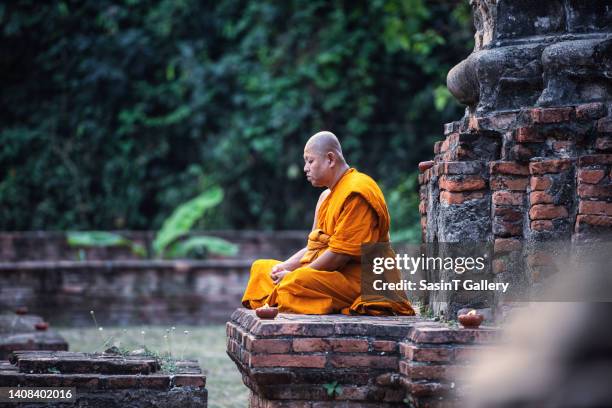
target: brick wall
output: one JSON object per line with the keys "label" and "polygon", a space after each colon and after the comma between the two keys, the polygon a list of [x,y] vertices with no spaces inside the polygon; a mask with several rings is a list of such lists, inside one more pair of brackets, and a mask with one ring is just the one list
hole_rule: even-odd
{"label": "brick wall", "polygon": [[[92,248],[81,248],[68,245],[65,232],[39,231],[23,231],[19,232],[0,232],[0,262],[39,261],[74,260],[80,260],[81,256],[78,251],[83,251],[86,260],[114,260],[141,259],[124,246]],[[208,235],[223,238],[238,245],[240,249],[239,254],[236,259],[252,259],[264,257],[278,259],[286,257],[305,245],[308,231],[238,231],[228,230],[226,231],[202,231],[192,233],[196,235]],[[154,231],[113,231],[145,247],[149,253],[155,235]]]}
{"label": "brick wall", "polygon": [[[296,231],[267,232],[247,231],[218,231],[211,234],[225,238],[239,245],[239,255],[234,258],[212,258],[205,260],[192,260],[166,261],[137,258],[125,247],[86,248],[86,260],[78,260],[78,248],[67,246],[65,233],[45,232],[0,233],[0,310],[25,306],[54,324],[71,325],[91,325],[89,310],[95,310],[102,325],[148,324],[196,324],[225,322],[239,304],[247,282],[251,261],[258,257],[284,259],[305,244],[307,233]],[[150,246],[153,232],[119,232],[146,246]]]}
{"label": "brick wall", "polygon": [[[447,406],[458,398],[453,382],[457,372],[469,362],[470,355],[484,343],[491,342],[497,332],[492,329],[469,330],[450,327],[441,323],[416,317],[378,317],[331,315],[321,316],[281,314],[274,320],[261,320],[250,310],[238,309],[227,324],[227,351],[242,373],[244,382],[251,390],[251,407],[273,408],[280,407],[334,407],[341,403],[347,407],[398,407],[410,404],[415,407],[428,406]],[[339,388],[330,395],[324,386],[338,382]]]}
{"label": "brick wall", "polygon": [[[206,379],[196,361],[176,361],[172,374],[162,371],[158,361],[149,357],[45,351],[15,352],[9,361],[0,361],[0,384],[4,387],[76,387],[76,400],[73,405],[96,408],[168,406],[183,407],[207,407]],[[44,405],[50,407],[66,406],[65,402],[49,402]],[[39,404],[30,404],[24,403],[19,406],[39,406]]]}
{"label": "brick wall", "polygon": [[237,260],[173,261],[125,260],[121,261],[89,261],[25,262],[0,264],[0,306],[13,310],[19,306],[27,306],[32,312],[40,315],[53,324],[74,326],[91,325],[90,309],[95,311],[101,325],[152,324],[193,324],[225,322],[239,303],[247,282],[250,262]]}
{"label": "brick wall", "polygon": [[[445,138],[434,145],[434,160],[420,164],[420,210],[423,242],[455,242],[466,241],[493,242],[497,255],[492,267],[494,273],[520,273],[531,270],[533,265],[525,251],[539,243],[560,241],[579,242],[589,239],[605,239],[612,234],[612,189],[611,176],[612,154],[612,106],[601,102],[550,108],[533,108],[478,115],[471,113],[462,120],[445,125]],[[448,305],[451,314],[466,304],[465,300]]]}

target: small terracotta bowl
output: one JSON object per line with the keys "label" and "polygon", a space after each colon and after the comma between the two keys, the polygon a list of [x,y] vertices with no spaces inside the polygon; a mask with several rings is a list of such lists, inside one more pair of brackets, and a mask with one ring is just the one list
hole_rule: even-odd
{"label": "small terracotta bowl", "polygon": [[265,307],[260,307],[255,310],[257,316],[263,319],[274,319],[278,314],[278,308],[276,307],[271,307],[263,308]]}
{"label": "small terracotta bowl", "polygon": [[36,331],[37,330],[41,331],[45,331],[48,329],[49,325],[47,322],[39,322],[35,324]]}
{"label": "small terracotta bowl", "polygon": [[459,315],[458,318],[460,324],[465,328],[475,329],[478,328],[484,319],[484,316],[480,314],[476,314],[468,315],[470,314],[465,314],[463,315]]}
{"label": "small terracotta bowl", "polygon": [[20,306],[15,309],[15,313],[18,315],[24,315],[28,313],[28,308],[24,306]]}

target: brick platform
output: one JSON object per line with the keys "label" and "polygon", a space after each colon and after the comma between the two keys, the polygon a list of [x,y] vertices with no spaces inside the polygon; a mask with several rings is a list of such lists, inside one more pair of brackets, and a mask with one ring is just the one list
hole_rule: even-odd
{"label": "brick platform", "polygon": [[[339,400],[347,407],[404,407],[447,406],[455,401],[459,395],[453,383],[457,369],[466,365],[469,359],[464,357],[480,348],[480,344],[492,341],[497,331],[492,329],[469,330],[449,327],[444,324],[416,317],[380,317],[329,315],[321,316],[281,314],[274,320],[261,320],[250,310],[238,309],[227,324],[228,353],[241,371],[245,383],[251,390],[250,406],[254,408],[299,407],[314,407],[321,408],[338,406]],[[331,396],[325,387],[338,382],[339,389]]]}
{"label": "brick platform", "polygon": [[52,330],[39,331],[35,329],[35,324],[44,322],[41,317],[34,315],[19,315],[12,313],[0,314],[0,360],[6,360],[11,352],[17,350],[49,350],[64,351],[68,350],[68,344],[59,334]]}
{"label": "brick platform", "polygon": [[[76,403],[70,406],[103,408],[167,406],[186,407],[207,407],[206,379],[196,361],[177,361],[173,373],[163,373],[157,360],[147,357],[60,352],[29,351],[31,352],[15,352],[9,361],[0,361],[0,386],[9,387],[23,386],[30,387],[76,387]],[[67,404],[47,403],[47,407],[61,407]],[[37,406],[41,405],[22,403],[22,407]]]}

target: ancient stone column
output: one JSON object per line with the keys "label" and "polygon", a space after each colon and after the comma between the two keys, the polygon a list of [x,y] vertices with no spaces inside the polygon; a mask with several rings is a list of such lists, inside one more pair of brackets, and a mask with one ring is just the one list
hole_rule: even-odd
{"label": "ancient stone column", "polygon": [[[612,231],[612,2],[608,0],[471,0],[476,31],[474,51],[450,71],[447,80],[448,89],[466,108],[465,116],[460,120],[445,125],[445,139],[434,144],[434,161],[421,164],[420,187],[423,242],[486,242],[495,246],[495,256],[490,265],[492,273],[500,278],[519,273],[511,267],[518,262],[523,276],[513,276],[529,285],[537,284],[546,266],[541,254],[528,254],[525,248],[533,243],[561,240],[572,242]],[[453,315],[463,306],[482,308],[494,305],[495,298],[475,299],[455,293],[442,295],[434,293],[429,300],[435,312]]]}

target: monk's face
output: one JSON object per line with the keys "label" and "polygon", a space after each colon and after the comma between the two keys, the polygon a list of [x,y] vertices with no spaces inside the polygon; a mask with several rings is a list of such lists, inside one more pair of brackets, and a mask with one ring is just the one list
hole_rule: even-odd
{"label": "monk's face", "polygon": [[323,154],[312,149],[307,146],[304,152],[304,162],[305,160],[304,171],[308,180],[314,187],[324,187],[328,186],[331,178],[333,178],[333,160],[331,160]]}

